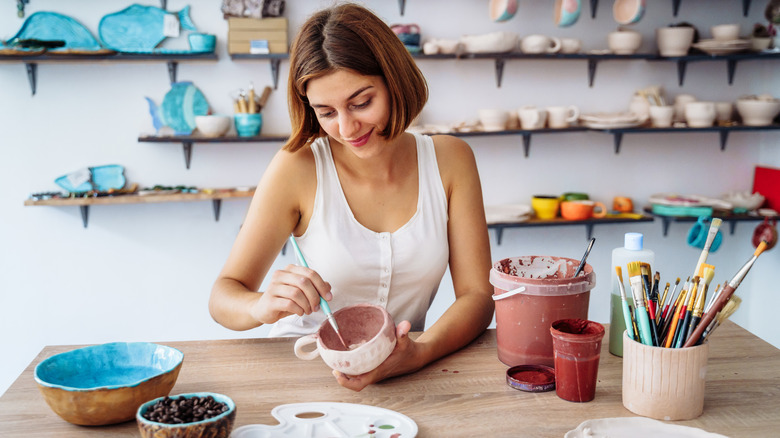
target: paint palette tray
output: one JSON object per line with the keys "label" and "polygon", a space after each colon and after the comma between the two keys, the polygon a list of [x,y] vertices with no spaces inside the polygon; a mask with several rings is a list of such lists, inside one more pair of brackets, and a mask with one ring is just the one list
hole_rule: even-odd
{"label": "paint palette tray", "polygon": [[277,425],[248,425],[237,428],[231,433],[231,438],[324,438],[328,437],[351,438],[409,438],[417,436],[418,428],[415,422],[408,417],[395,411],[368,405],[327,402],[312,402],[281,405],[274,408],[270,413],[281,423]]}

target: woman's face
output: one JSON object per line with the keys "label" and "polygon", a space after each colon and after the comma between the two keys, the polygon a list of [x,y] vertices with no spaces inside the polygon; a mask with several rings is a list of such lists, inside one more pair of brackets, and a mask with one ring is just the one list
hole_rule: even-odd
{"label": "woman's face", "polygon": [[321,126],[330,137],[361,156],[368,156],[379,151],[382,145],[386,143],[386,139],[378,134],[385,128],[389,118],[389,94],[382,77],[361,75],[350,70],[342,69],[310,81],[307,85],[307,98]]}

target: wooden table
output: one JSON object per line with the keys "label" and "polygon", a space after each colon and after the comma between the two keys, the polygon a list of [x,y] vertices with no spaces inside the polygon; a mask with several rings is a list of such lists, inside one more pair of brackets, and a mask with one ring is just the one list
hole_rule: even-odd
{"label": "wooden table", "polygon": [[[622,359],[608,353],[607,342],[603,343],[596,399],[587,403],[571,403],[558,398],[554,392],[528,393],[509,388],[504,381],[507,367],[497,360],[495,330],[489,330],[462,351],[434,363],[414,374],[389,380],[356,393],[338,386],[327,367],[319,358],[312,361],[298,360],[293,353],[293,339],[274,338],[262,339],[175,342],[164,343],[180,349],[185,353],[184,365],[172,394],[206,391],[224,393],[237,403],[236,427],[249,424],[278,424],[269,412],[276,405],[305,402],[343,402],[378,406],[406,414],[419,425],[419,437],[464,437],[479,436],[502,437],[560,437],[587,419],[635,416],[621,405]],[[675,422],[734,437],[775,437],[780,427],[780,351],[733,323],[727,322],[712,336],[703,415],[695,420]],[[0,399],[0,437],[120,437],[141,436],[134,422],[102,427],[82,427],[67,423],[50,410],[38,392],[33,377],[34,366],[47,357],[76,347],[72,346],[47,346]]]}

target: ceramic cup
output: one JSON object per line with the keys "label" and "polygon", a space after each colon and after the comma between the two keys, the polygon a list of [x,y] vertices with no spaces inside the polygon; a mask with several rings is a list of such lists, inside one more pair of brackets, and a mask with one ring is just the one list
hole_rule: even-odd
{"label": "ceramic cup", "polygon": [[581,0],[556,0],[554,6],[554,21],[558,27],[568,27],[577,22],[581,12]]}
{"label": "ceramic cup", "polygon": [[532,197],[531,206],[538,219],[553,219],[557,216],[560,203],[560,197],[548,195],[536,195]]}
{"label": "ceramic cup", "polygon": [[529,35],[523,38],[521,42],[521,52],[529,54],[554,53],[560,52],[561,47],[561,39],[556,37],[550,37],[538,34],[532,34],[534,35]]}
{"label": "ceramic cup", "polygon": [[623,347],[622,400],[624,407],[635,414],[660,420],[669,421],[694,419],[702,414],[704,405],[705,381],[709,346],[706,342],[697,346],[686,348],[668,348],[648,346],[629,338],[624,330],[623,337]]}
{"label": "ceramic cup", "polygon": [[721,24],[710,27],[710,29],[713,39],[717,41],[731,41],[739,39],[740,28],[739,24]]}
{"label": "ceramic cup", "polygon": [[216,36],[212,34],[200,33],[192,33],[188,35],[188,39],[190,46],[191,50],[197,52],[212,52],[215,50],[216,42]]}
{"label": "ceramic cup", "polygon": [[543,109],[532,106],[525,106],[518,109],[518,115],[521,127],[524,130],[532,130],[544,128],[547,120],[547,111]]}
{"label": "ceramic cup", "polygon": [[569,220],[584,220],[592,218],[602,218],[606,216],[607,212],[606,206],[603,203],[590,200],[574,200],[570,201],[563,201],[560,206],[560,213],[563,218]]}
{"label": "ceramic cup", "polygon": [[[329,367],[347,375],[359,375],[375,369],[391,354],[396,344],[396,328],[392,317],[383,307],[369,304],[358,304],[340,309],[333,314],[339,327],[339,331],[348,347],[344,346],[328,321],[323,322],[317,332],[300,338],[294,343],[294,352],[297,357],[304,360],[312,360],[319,355]],[[317,343],[313,351],[303,351],[306,346]]]}
{"label": "ceramic cup", "polygon": [[642,36],[639,32],[626,30],[619,31],[611,32],[607,35],[607,41],[609,49],[615,54],[626,55],[636,53],[642,43]]}
{"label": "ceramic cup", "polygon": [[509,116],[509,111],[498,109],[478,109],[478,115],[484,131],[501,131],[506,129]]}
{"label": "ceramic cup", "polygon": [[680,94],[675,97],[674,104],[674,122],[685,122],[685,105],[688,103],[697,101],[696,97],[690,94]]}
{"label": "ceramic cup", "polygon": [[716,117],[714,102],[697,101],[699,102],[691,102],[685,105],[685,115],[686,121],[689,127],[709,127],[713,125]]}
{"label": "ceramic cup", "polygon": [[674,57],[685,56],[688,52],[693,42],[695,29],[684,25],[679,27],[665,27],[656,29],[656,33],[657,45],[661,56],[668,57]]}
{"label": "ceramic cup", "polygon": [[262,127],[262,114],[258,113],[251,114],[249,113],[236,113],[234,116],[234,122],[237,134],[241,137],[250,137],[258,135]]}
{"label": "ceramic cup", "polygon": [[556,128],[556,129],[569,127],[571,123],[576,122],[578,119],[580,114],[579,109],[575,106],[572,105],[568,106],[555,106],[547,107],[546,109],[548,117],[547,123],[550,128]]}
{"label": "ceramic cup", "polygon": [[724,101],[722,102],[715,102],[716,120],[719,122],[724,122],[731,121],[733,113],[734,108],[734,104],[731,102]]}
{"label": "ceramic cup", "polygon": [[[690,229],[686,240],[688,244],[699,249],[703,249],[707,239],[710,227],[708,218],[703,216],[698,218],[697,222]],[[721,244],[722,240],[722,235],[719,229],[713,240],[709,251],[712,253],[716,252]]]}
{"label": "ceramic cup", "polygon": [[582,45],[582,40],[575,38],[561,38],[561,46],[560,53],[567,54],[575,54],[580,52]]}
{"label": "ceramic cup", "polygon": [[664,127],[671,127],[672,125],[674,113],[674,107],[669,105],[661,106],[656,106],[654,105],[649,107],[649,113],[652,125],[655,127],[663,128]]}

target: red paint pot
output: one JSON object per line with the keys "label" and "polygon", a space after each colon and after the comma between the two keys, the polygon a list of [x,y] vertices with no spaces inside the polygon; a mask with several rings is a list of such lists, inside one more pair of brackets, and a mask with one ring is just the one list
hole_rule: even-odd
{"label": "red paint pot", "polygon": [[[596,283],[592,266],[586,264],[578,277],[573,277],[580,260],[548,256],[522,256],[502,260],[494,264],[489,277],[494,289],[498,359],[508,366],[527,365],[531,364],[553,366],[553,348],[550,326],[552,322],[561,319],[587,319],[590,292]],[[512,294],[507,293],[522,287],[522,291]]]}
{"label": "red paint pot", "polygon": [[553,322],[550,331],[553,341],[556,382],[556,393],[562,399],[575,402],[586,402],[594,399],[597,379],[601,347],[601,343],[605,333],[604,327],[599,323],[582,319],[566,319]]}

